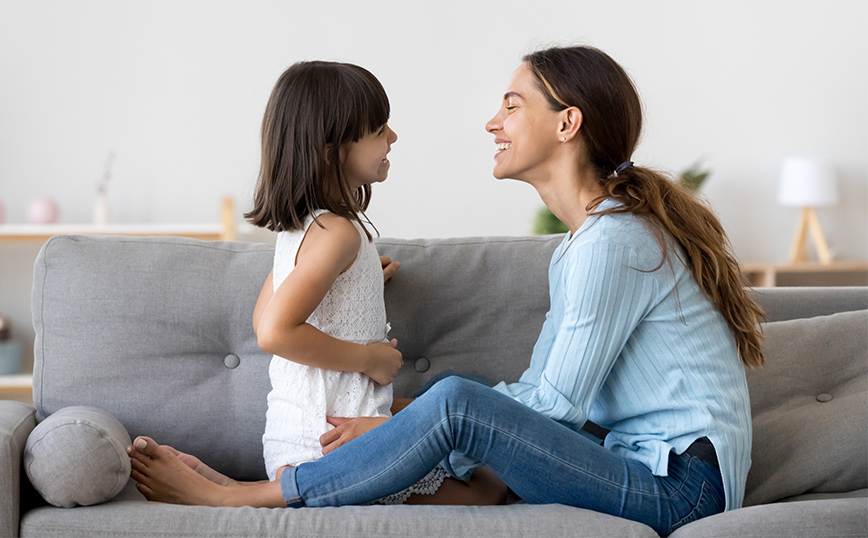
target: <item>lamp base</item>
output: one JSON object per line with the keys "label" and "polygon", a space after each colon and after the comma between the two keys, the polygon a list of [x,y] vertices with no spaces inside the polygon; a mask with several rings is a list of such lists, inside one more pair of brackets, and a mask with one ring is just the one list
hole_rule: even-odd
{"label": "lamp base", "polygon": [[833,262],[815,210],[813,207],[804,207],[802,210],[799,222],[797,224],[796,231],[790,253],[790,261],[792,264],[809,262],[808,243],[808,233],[812,236],[816,248],[819,261],[822,265],[829,265]]}

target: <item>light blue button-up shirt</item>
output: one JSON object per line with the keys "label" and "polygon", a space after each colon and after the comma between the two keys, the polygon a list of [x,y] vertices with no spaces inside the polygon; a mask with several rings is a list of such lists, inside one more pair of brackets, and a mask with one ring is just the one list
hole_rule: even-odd
{"label": "light blue button-up shirt", "polygon": [[[734,337],[720,312],[708,300],[683,262],[683,252],[668,235],[669,261],[660,268],[661,252],[656,238],[641,218],[628,213],[588,218],[575,234],[568,234],[553,255],[549,271],[551,305],[528,368],[516,384],[499,383],[495,389],[578,432],[588,419],[610,430],[603,445],[621,456],[641,461],[657,476],[667,476],[669,452],[682,453],[698,438],[708,437],[716,449],[724,485],[727,511],[741,507],[750,459],[752,433],[748,391],[744,371]],[[614,207],[616,202],[605,200],[599,209]]]}

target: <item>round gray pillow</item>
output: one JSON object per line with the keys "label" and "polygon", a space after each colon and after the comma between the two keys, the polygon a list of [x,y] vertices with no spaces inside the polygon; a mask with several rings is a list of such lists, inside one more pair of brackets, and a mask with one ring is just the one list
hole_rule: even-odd
{"label": "round gray pillow", "polygon": [[130,436],[122,424],[112,414],[97,408],[82,406],[75,406],[62,409],[38,424],[29,436],[24,448],[24,467],[29,480],[46,501],[57,507],[89,506],[110,500],[121,491],[128,482],[131,468],[126,448],[131,444]]}

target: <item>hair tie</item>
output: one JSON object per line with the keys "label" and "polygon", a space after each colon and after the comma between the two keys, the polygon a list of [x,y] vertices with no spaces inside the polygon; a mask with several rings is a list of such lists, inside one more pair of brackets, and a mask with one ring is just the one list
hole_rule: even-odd
{"label": "hair tie", "polygon": [[634,163],[631,161],[626,161],[622,163],[614,170],[614,177],[617,177],[627,169],[631,167]]}

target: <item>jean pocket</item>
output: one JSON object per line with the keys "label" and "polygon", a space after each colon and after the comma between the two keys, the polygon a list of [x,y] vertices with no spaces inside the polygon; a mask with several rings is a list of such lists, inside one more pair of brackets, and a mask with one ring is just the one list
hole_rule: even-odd
{"label": "jean pocket", "polygon": [[722,512],[724,508],[724,502],[716,488],[706,481],[703,481],[698,499],[693,509],[687,515],[672,526],[670,530],[670,534],[679,528],[704,517]]}

